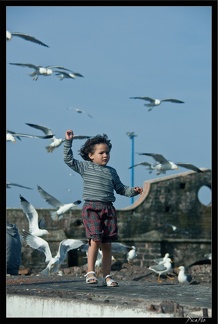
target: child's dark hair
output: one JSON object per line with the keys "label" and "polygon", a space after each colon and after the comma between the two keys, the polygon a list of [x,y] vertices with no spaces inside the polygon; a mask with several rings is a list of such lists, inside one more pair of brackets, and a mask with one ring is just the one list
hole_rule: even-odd
{"label": "child's dark hair", "polygon": [[112,145],[106,134],[100,135],[99,134],[94,137],[88,139],[82,146],[79,151],[79,155],[85,160],[89,160],[90,162],[90,159],[88,155],[90,153],[94,153],[94,146],[97,144],[101,144],[103,143],[108,145],[109,151],[111,151]]}

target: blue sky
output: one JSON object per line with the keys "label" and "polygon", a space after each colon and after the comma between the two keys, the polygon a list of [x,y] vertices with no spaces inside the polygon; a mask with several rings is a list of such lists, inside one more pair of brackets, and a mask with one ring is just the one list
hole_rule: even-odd
{"label": "blue sky", "polygon": [[[27,33],[39,39],[51,47],[47,48],[16,37],[6,43],[6,128],[16,132],[43,135],[43,133],[26,125],[25,123],[41,124],[50,128],[58,138],[64,138],[66,129],[73,129],[75,134],[92,136],[106,133],[112,142],[110,165],[116,168],[122,182],[127,185],[131,185],[131,141],[126,132],[135,132],[134,149],[134,164],[144,161],[153,163],[152,157],[138,156],[137,152],[160,153],[173,162],[189,162],[199,167],[211,169],[212,144],[211,140],[212,128],[212,94],[211,74],[212,37],[211,33],[212,7],[208,6],[29,6],[8,6],[6,13],[6,28],[10,31]],[[63,144],[52,153],[47,153],[45,148],[51,140],[23,138],[15,143],[6,142],[6,178],[8,182],[13,182],[34,188],[30,190],[15,187],[7,189],[6,204],[8,208],[21,208],[19,197],[19,193],[37,208],[51,208],[37,192],[37,184],[64,203],[82,199],[82,178],[65,165],[63,159]],[[67,79],[60,81],[55,75],[47,77],[40,76],[36,82],[29,75],[33,70],[27,67],[13,66],[8,63],[28,63],[45,66],[50,65],[60,65],[82,74],[85,78]],[[159,99],[174,98],[182,100],[185,104],[163,103],[149,112],[143,101],[130,99],[135,96],[146,96]],[[145,167],[139,166],[134,168],[134,186],[143,186],[144,181],[159,177],[155,173],[149,174]],[[130,205],[130,198],[116,195],[115,207],[119,209]],[[73,147],[75,158],[82,159],[77,153],[84,140],[74,140]],[[78,114],[73,108],[79,108],[88,112],[93,118],[85,114]],[[180,167],[179,170],[167,172],[168,175],[189,171]]]}

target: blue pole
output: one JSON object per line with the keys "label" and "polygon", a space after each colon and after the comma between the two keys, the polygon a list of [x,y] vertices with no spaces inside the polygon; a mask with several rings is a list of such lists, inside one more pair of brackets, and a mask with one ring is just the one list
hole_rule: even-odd
{"label": "blue pole", "polygon": [[[133,169],[134,161],[134,135],[132,135],[131,140],[132,140],[132,144],[131,157],[131,167],[132,165],[131,172],[131,186],[134,187],[134,167]],[[131,204],[135,203],[134,202],[134,197],[131,197]]]}

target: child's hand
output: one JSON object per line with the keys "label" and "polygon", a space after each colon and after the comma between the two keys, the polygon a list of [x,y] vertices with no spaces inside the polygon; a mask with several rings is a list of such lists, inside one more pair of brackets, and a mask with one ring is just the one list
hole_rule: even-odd
{"label": "child's hand", "polygon": [[134,190],[136,192],[139,194],[142,194],[143,190],[143,188],[141,187],[135,187]]}
{"label": "child's hand", "polygon": [[67,130],[65,134],[65,139],[69,140],[73,138],[74,134],[72,130]]}

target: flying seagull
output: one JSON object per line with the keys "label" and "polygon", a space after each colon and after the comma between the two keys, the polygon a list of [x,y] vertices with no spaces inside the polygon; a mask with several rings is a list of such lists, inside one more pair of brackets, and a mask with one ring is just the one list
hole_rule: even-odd
{"label": "flying seagull", "polygon": [[[61,145],[65,140],[64,138],[56,138],[54,134],[50,128],[46,126],[38,125],[37,124],[25,123],[29,126],[40,130],[45,134],[51,136],[51,144],[45,147],[47,151],[47,152],[52,153],[54,150],[55,149]],[[74,134],[73,139],[87,139],[91,137],[92,136],[79,135],[75,135]]]}
{"label": "flying seagull", "polygon": [[137,96],[139,97],[130,97],[130,99],[140,99],[151,102],[147,104],[145,104],[143,105],[149,107],[148,111],[150,111],[154,108],[153,107],[160,105],[163,102],[181,103],[183,103],[185,102],[177,99],[168,98],[166,99],[155,99],[148,97],[143,97]]}
{"label": "flying seagull", "polygon": [[68,71],[70,71],[70,70],[65,68],[61,66],[52,65],[50,66],[46,66],[44,67],[40,65],[36,65],[27,63],[9,63],[10,65],[14,65],[18,66],[27,67],[34,69],[34,71],[30,74],[29,74],[32,78],[33,76],[33,80],[37,81],[39,76],[51,76],[53,73],[53,69],[56,68]]}
{"label": "flying seagull", "polygon": [[49,46],[32,36],[30,35],[18,32],[9,32],[7,29],[6,31],[6,40],[12,40],[13,37],[19,37],[27,41],[30,41],[37,44],[47,47],[49,47]]}
{"label": "flying seagull", "polygon": [[178,278],[178,282],[181,284],[190,284],[192,280],[192,276],[190,274],[186,274],[185,272],[185,268],[184,266],[180,266],[178,267],[179,271]]}
{"label": "flying seagull", "polygon": [[52,137],[53,136],[49,135],[43,136],[33,135],[29,134],[17,133],[13,131],[7,130],[6,133],[6,141],[9,142],[9,141],[15,143],[17,138],[18,139],[21,140],[20,136],[21,137],[31,138],[48,139]]}
{"label": "flying seagull", "polygon": [[92,116],[86,112],[86,111],[79,108],[74,108],[74,109],[77,113],[82,114],[82,113],[86,114],[91,118],[93,118],[93,116]]}
{"label": "flying seagull", "polygon": [[18,184],[14,183],[6,182],[6,188],[11,188],[11,186],[15,186],[27,189],[31,189],[32,191],[33,188],[28,187]]}
{"label": "flying seagull", "polygon": [[146,166],[149,167],[145,169],[150,171],[149,172],[149,173],[153,173],[151,172],[156,168],[153,167],[151,163],[145,162],[140,162],[142,163],[138,163],[128,168],[129,169],[130,169],[137,166],[142,165],[142,166]]}
{"label": "flying seagull", "polygon": [[157,273],[158,273],[158,282],[163,282],[160,280],[160,276],[163,274],[166,274],[169,279],[175,279],[173,278],[172,278],[167,275],[172,269],[172,262],[170,258],[167,258],[165,262],[150,266],[149,269]]}
{"label": "flying seagull", "polygon": [[61,82],[64,79],[75,79],[77,77],[84,77],[84,76],[77,72],[69,71],[70,72],[60,71],[54,70],[55,74],[57,75]]}
{"label": "flying seagull", "polygon": [[73,239],[65,239],[60,242],[57,254],[53,257],[52,256],[50,248],[48,242],[41,238],[33,235],[24,230],[22,230],[21,234],[24,239],[28,245],[34,249],[36,249],[44,253],[46,258],[44,262],[48,263],[45,269],[40,272],[40,274],[45,275],[50,275],[54,273],[58,272],[59,269],[61,264],[65,261],[67,254],[68,251],[73,249],[77,249],[83,245],[84,244],[81,240]]}
{"label": "flying seagull", "polygon": [[48,193],[38,185],[37,184],[37,188],[42,198],[49,204],[55,208],[56,208],[56,210],[55,212],[51,212],[51,216],[54,221],[57,221],[63,218],[63,214],[68,211],[77,206],[81,203],[81,200],[77,200],[77,201],[66,204],[63,203]]}
{"label": "flying seagull", "polygon": [[23,210],[26,215],[27,219],[29,223],[29,230],[30,234],[37,236],[42,236],[47,234],[51,234],[45,229],[42,229],[39,227],[38,214],[36,210],[33,205],[30,204],[24,197],[20,195],[20,199],[21,205]]}
{"label": "flying seagull", "polygon": [[166,159],[163,155],[154,153],[138,153],[139,155],[143,155],[150,156],[157,162],[150,167],[155,170],[157,175],[161,173],[165,174],[166,172],[167,171],[172,170],[176,170],[179,168],[177,167],[182,167],[198,172],[204,172],[194,165],[189,163],[177,162],[173,162]]}

